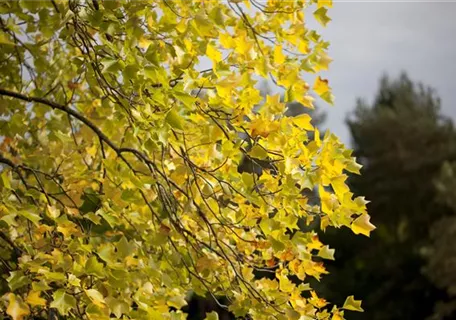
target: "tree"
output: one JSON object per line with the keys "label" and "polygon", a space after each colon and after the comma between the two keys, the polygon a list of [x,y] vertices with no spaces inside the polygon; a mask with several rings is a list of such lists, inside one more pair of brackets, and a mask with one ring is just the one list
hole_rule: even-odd
{"label": "tree", "polygon": [[[305,28],[304,11],[310,11],[321,24],[326,25],[328,1],[268,1],[265,5],[254,1],[56,1],[10,1],[1,3],[0,95],[1,177],[0,232],[4,288],[1,310],[16,320],[27,317],[57,319],[184,319],[188,293],[211,296],[221,309],[229,309],[235,316],[254,319],[343,318],[344,309],[361,311],[360,302],[349,296],[344,306],[330,306],[308,284],[308,277],[320,278],[326,272],[321,259],[331,259],[333,250],[322,244],[314,231],[298,231],[297,220],[321,217],[321,227],[348,227],[367,236],[372,229],[363,197],[354,197],[346,185],[347,172],[359,173],[359,165],[334,135],[307,137],[314,129],[309,115],[286,117],[279,95],[267,95],[265,104],[255,113],[251,109],[261,98],[254,79],[270,77],[287,92],[284,102],[297,101],[311,108],[310,88],[302,75],[326,69],[330,60],[326,53],[328,45],[315,31]],[[242,157],[272,161],[275,169],[263,170],[261,175],[237,170]],[[312,90],[329,103],[333,101],[328,81],[317,77]],[[309,205],[302,189],[319,187],[322,208]],[[238,133],[243,131],[253,143],[249,151]],[[212,67],[202,71],[200,64],[207,60]],[[273,275],[269,278],[257,276],[259,271]],[[305,282],[294,285],[293,276]],[[207,319],[217,319],[217,315],[209,312]],[[227,303],[222,303],[217,297],[225,296]]]}
{"label": "tree", "polygon": [[425,251],[425,255],[428,261],[425,270],[426,274],[437,287],[446,291],[447,295],[442,297],[435,305],[433,315],[428,319],[450,319],[456,317],[456,278],[454,274],[456,263],[456,251],[454,245],[456,238],[456,162],[445,162],[442,167],[439,175],[435,180],[437,191],[438,200],[447,205],[453,210],[452,214],[444,217],[431,224],[430,235],[431,242]]}
{"label": "tree", "polygon": [[[451,121],[440,114],[440,102],[433,90],[420,84],[415,84],[404,74],[393,80],[385,77],[381,80],[379,92],[371,105],[360,100],[355,111],[347,121],[352,135],[354,152],[363,166],[362,175],[353,177],[350,183],[352,190],[364,193],[369,200],[368,209],[378,229],[369,241],[359,241],[346,233],[332,234],[322,238],[327,242],[341,244],[336,256],[336,261],[328,270],[333,272],[326,283],[329,291],[327,297],[339,301],[346,292],[364,296],[368,319],[408,319],[425,318],[433,313],[434,304],[441,299],[444,292],[435,287],[422,271],[426,264],[422,251],[430,244],[429,227],[441,218],[451,213],[448,206],[439,201],[434,182],[444,162],[456,158],[456,134]],[[342,288],[335,293],[332,289],[336,284]]]}

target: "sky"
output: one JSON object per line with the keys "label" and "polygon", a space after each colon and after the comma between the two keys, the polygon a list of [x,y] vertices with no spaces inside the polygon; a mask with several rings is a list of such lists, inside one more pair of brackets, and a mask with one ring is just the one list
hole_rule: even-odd
{"label": "sky", "polygon": [[405,70],[412,81],[419,81],[434,88],[442,101],[442,112],[456,121],[456,1],[352,1],[334,0],[334,5],[329,14],[333,21],[323,30],[319,29],[324,38],[330,42],[329,54],[334,60],[330,66],[330,70],[322,75],[329,80],[336,98],[333,108],[323,102],[317,104],[327,113],[326,127],[338,135],[342,142],[350,145],[350,135],[345,124],[346,114],[354,109],[358,96],[371,102],[377,91],[380,77],[385,74],[395,77]]}

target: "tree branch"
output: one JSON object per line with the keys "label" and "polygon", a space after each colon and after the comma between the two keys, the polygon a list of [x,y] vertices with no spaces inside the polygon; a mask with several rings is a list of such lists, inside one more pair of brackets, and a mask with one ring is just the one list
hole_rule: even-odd
{"label": "tree branch", "polygon": [[57,109],[63,111],[79,120],[85,124],[89,127],[105,142],[113,149],[119,154],[119,149],[99,128],[92,122],[86,118],[81,114],[77,111],[72,109],[68,106],[62,105],[44,98],[27,96],[23,94],[16,92],[0,88],[0,95],[12,97],[18,99],[29,102],[35,102],[43,104],[48,106],[53,109]]}

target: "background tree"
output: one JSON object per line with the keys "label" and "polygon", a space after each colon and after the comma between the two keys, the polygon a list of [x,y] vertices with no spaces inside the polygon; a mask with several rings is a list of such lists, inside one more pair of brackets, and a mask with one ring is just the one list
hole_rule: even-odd
{"label": "background tree", "polygon": [[[322,25],[327,25],[329,1],[172,1],[12,1],[0,3],[0,119],[1,153],[0,228],[3,277],[7,284],[0,307],[2,313],[18,320],[28,317],[51,319],[184,319],[188,293],[211,296],[219,307],[239,317],[256,319],[343,318],[344,310],[361,311],[360,302],[349,296],[344,304],[331,305],[314,291],[307,280],[311,277],[319,279],[326,273],[322,259],[332,259],[333,250],[322,244],[314,230],[300,231],[297,220],[321,218],[321,227],[346,227],[368,236],[374,227],[369,221],[364,199],[351,193],[345,182],[349,172],[358,173],[360,169],[351,153],[330,132],[321,139],[308,114],[284,117],[285,103],[296,101],[312,108],[311,90],[329,103],[333,100],[328,80],[317,77],[311,89],[304,76],[328,68],[327,44],[316,31],[306,27],[304,12],[313,14]],[[283,103],[278,95],[268,95],[259,111],[252,108],[262,100],[256,85],[258,78],[270,78],[286,92]],[[272,161],[275,166],[258,173],[237,170],[242,158]],[[322,207],[311,205],[302,193],[304,189],[318,188]],[[210,69],[200,69],[202,60],[211,62]],[[249,148],[238,132],[245,132],[250,142]],[[268,273],[271,277],[254,277],[259,271]],[[217,319],[216,313],[207,313],[207,319]],[[298,286],[291,280],[296,278],[303,282]]]}
{"label": "background tree", "polygon": [[448,205],[453,211],[451,215],[443,217],[432,224],[430,232],[431,243],[425,250],[424,255],[428,260],[425,270],[426,274],[437,287],[446,291],[447,296],[442,296],[441,300],[437,301],[434,307],[434,314],[428,319],[451,319],[456,317],[456,279],[454,270],[456,270],[456,235],[456,162],[446,162],[442,167],[440,174],[436,179],[436,184],[438,199],[444,204]]}
{"label": "background tree", "polygon": [[[451,121],[440,114],[440,102],[433,90],[420,84],[415,84],[404,74],[394,80],[385,77],[381,80],[379,91],[371,105],[360,100],[354,113],[347,120],[352,135],[354,151],[363,167],[361,176],[349,181],[354,192],[362,192],[370,201],[368,208],[378,229],[370,240],[361,241],[344,232],[336,234],[329,231],[325,240],[342,248],[336,252],[336,260],[329,269],[331,273],[325,285],[328,296],[338,301],[347,293],[364,296],[367,315],[358,318],[381,319],[418,319],[431,315],[435,302],[445,294],[433,285],[422,271],[425,261],[421,253],[429,241],[429,226],[451,212],[447,205],[439,201],[433,182],[445,160],[456,159],[456,134]],[[436,263],[445,263],[441,256],[432,256]]]}

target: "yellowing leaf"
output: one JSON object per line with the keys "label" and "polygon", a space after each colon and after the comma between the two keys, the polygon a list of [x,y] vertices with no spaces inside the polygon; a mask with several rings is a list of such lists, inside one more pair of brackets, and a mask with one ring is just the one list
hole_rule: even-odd
{"label": "yellowing leaf", "polygon": [[345,302],[342,308],[348,310],[361,312],[365,311],[361,308],[361,300],[354,300],[354,296],[350,296],[348,297],[347,297]]}
{"label": "yellowing leaf", "polygon": [[213,45],[209,44],[207,46],[206,53],[208,57],[212,60],[214,64],[219,62],[222,61],[222,55]]}
{"label": "yellowing leaf", "polygon": [[325,53],[327,52],[321,52],[319,55],[319,57],[316,62],[314,68],[315,71],[318,72],[322,70],[327,70],[329,69],[329,65],[333,60]]}
{"label": "yellowing leaf", "polygon": [[334,260],[334,257],[335,249],[330,249],[328,245],[324,246],[319,250],[318,256],[322,258],[330,260]]}
{"label": "yellowing leaf", "polygon": [[7,45],[15,46],[16,44],[10,40],[8,38],[7,34],[3,31],[1,31],[0,34],[0,44]]}
{"label": "yellowing leaf", "polygon": [[104,297],[103,296],[100,292],[95,289],[87,289],[89,290],[85,290],[86,295],[89,297],[94,304],[102,308],[104,307],[105,303]]}
{"label": "yellowing leaf", "polygon": [[0,176],[1,177],[0,182],[2,182],[2,186],[7,189],[11,189],[10,179],[9,175],[9,171],[5,170],[4,169]]}
{"label": "yellowing leaf", "polygon": [[167,305],[168,305],[175,308],[180,309],[184,306],[187,305],[187,302],[184,297],[180,296],[176,296],[169,298],[167,301]]}
{"label": "yellowing leaf", "polygon": [[31,291],[28,295],[26,301],[29,304],[33,306],[45,306],[46,304],[46,300],[40,297],[40,292],[38,291]]}
{"label": "yellowing leaf", "polygon": [[369,215],[364,213],[353,221],[351,228],[355,234],[361,234],[365,235],[369,237],[370,236],[370,232],[377,228],[371,223],[370,222],[370,217]]}
{"label": "yellowing leaf", "polygon": [[55,206],[51,206],[49,204],[47,207],[47,211],[48,215],[54,219],[58,218],[60,215],[60,210],[58,210]]}
{"label": "yellowing leaf", "polygon": [[212,312],[206,313],[206,316],[204,320],[219,320],[219,317],[217,312],[213,311]]}
{"label": "yellowing leaf", "polygon": [[314,14],[315,19],[321,24],[321,25],[326,26],[329,21],[331,21],[331,20],[327,15],[327,10],[325,7],[321,7],[315,11]]}
{"label": "yellowing leaf", "polygon": [[23,320],[25,316],[29,315],[30,311],[28,305],[24,303],[20,296],[16,296],[15,294],[11,293],[7,296],[9,297],[9,302],[8,306],[6,310],[6,313],[11,316],[13,320]]}
{"label": "yellowing leaf", "polygon": [[254,145],[256,146],[253,146],[249,153],[250,156],[254,158],[260,159],[264,159],[268,157],[268,154],[266,150],[262,147],[258,145]]}

